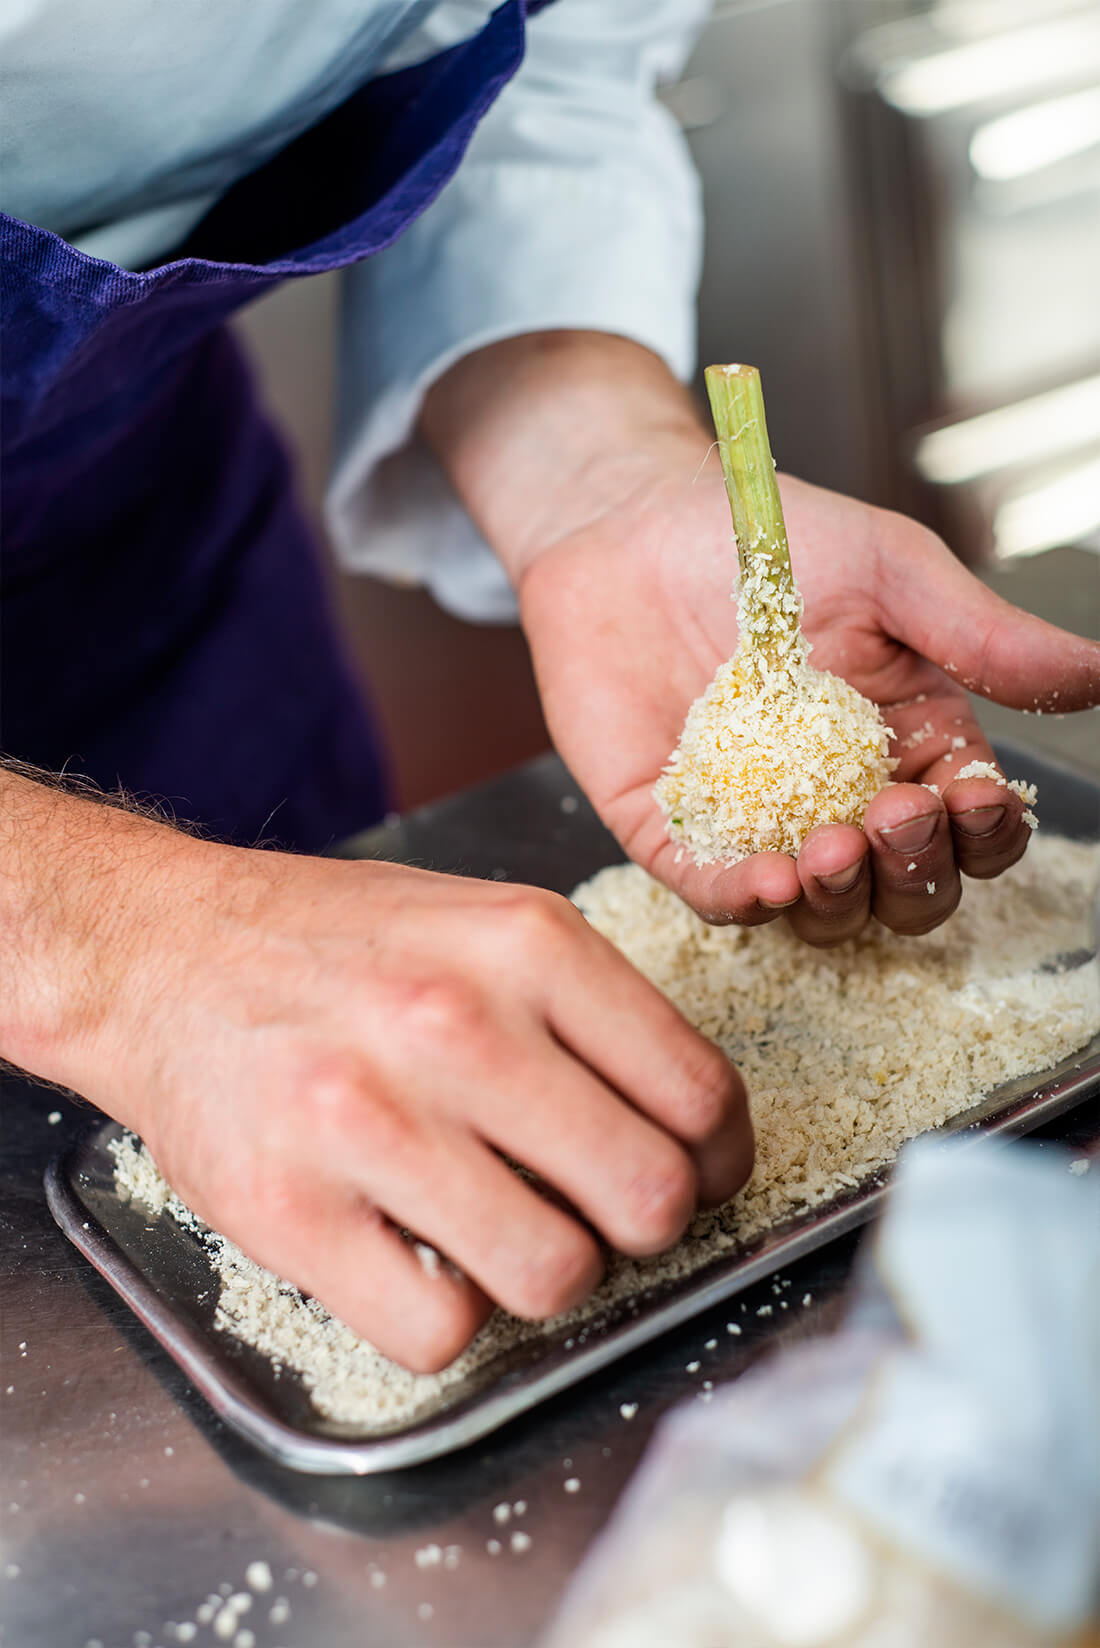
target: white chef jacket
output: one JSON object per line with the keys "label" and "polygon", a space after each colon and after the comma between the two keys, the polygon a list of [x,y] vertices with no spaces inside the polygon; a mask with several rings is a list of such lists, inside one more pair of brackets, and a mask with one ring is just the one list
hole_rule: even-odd
{"label": "white chef jacket", "polygon": [[[479,126],[455,178],[394,245],[344,273],[338,449],[326,510],[336,549],[347,566],[407,582],[425,582],[449,610],[477,620],[511,619],[516,607],[506,577],[415,432],[426,389],[456,360],[491,341],[547,328],[591,329],[624,335],[651,348],[683,377],[694,364],[693,304],[702,240],[697,182],[678,129],[653,94],[657,80],[677,74],[710,0],[560,0],[529,22],[527,58]],[[85,252],[133,268],[166,256],[232,183],[261,164],[355,91],[366,62],[382,74],[467,38],[486,21],[494,0],[94,0],[0,0],[0,206],[14,215],[63,235]]]}

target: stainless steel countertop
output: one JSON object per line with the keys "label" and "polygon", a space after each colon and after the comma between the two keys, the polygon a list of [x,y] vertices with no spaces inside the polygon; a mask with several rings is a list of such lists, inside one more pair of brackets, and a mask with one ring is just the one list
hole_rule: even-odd
{"label": "stainless steel countertop", "polygon": [[[849,1236],[791,1270],[790,1309],[759,1319],[755,1308],[774,1299],[766,1282],[738,1305],[702,1317],[450,1460],[363,1480],[302,1477],[266,1461],[217,1422],[174,1366],[52,1224],[41,1189],[46,1162],[66,1134],[88,1117],[86,1107],[10,1076],[1,1078],[5,1144],[0,1169],[0,1632],[2,1648],[173,1648],[168,1622],[194,1619],[197,1607],[222,1585],[241,1592],[250,1562],[267,1562],[275,1584],[240,1620],[263,1648],[524,1648],[548,1620],[571,1574],[602,1525],[662,1411],[709,1380],[732,1379],[766,1350],[831,1325],[858,1240]],[[548,764],[542,761],[447,807],[450,866],[492,874],[501,841],[548,826],[545,801]],[[1100,1104],[1094,1102],[1049,1131],[1077,1145],[1100,1140]],[[1016,722],[1014,735],[1058,750],[1057,722]],[[431,1544],[460,1547],[456,1566],[418,1567],[416,1552]],[[432,839],[437,811],[428,808],[406,837],[420,846]],[[523,1517],[501,1528],[492,1509],[526,1500]],[[276,1626],[267,1617],[274,1598],[287,1598],[290,1618]],[[507,1536],[518,1527],[531,1537],[529,1550],[512,1553]],[[206,1626],[192,1639],[199,1648],[221,1641]],[[1087,766],[1100,775],[1100,749],[1089,747]],[[739,1338],[724,1332],[733,1313],[745,1329]],[[500,867],[521,875],[522,854],[502,862]],[[631,1422],[620,1416],[621,1403],[639,1404]],[[486,1543],[496,1537],[506,1548],[492,1557]],[[568,1477],[580,1478],[580,1492],[564,1492]]]}
{"label": "stainless steel countertop", "polygon": [[[243,1590],[249,1563],[267,1562],[275,1582],[242,1619],[259,1648],[515,1648],[532,1643],[610,1510],[663,1411],[702,1386],[734,1378],[764,1352],[832,1326],[858,1240],[849,1236],[787,1272],[789,1310],[759,1319],[758,1305],[777,1305],[768,1281],[738,1304],[712,1312],[449,1460],[369,1479],[306,1477],[270,1463],[217,1422],[180,1373],[52,1224],[41,1194],[41,1175],[58,1137],[80,1120],[79,1106],[58,1098],[61,1122],[48,1124],[51,1098],[10,1077],[4,1082],[5,1150],[1,1179],[0,1284],[3,1297],[0,1454],[0,1616],[4,1648],[173,1648],[168,1622],[192,1619],[209,1592]],[[1100,1144],[1100,1100],[1047,1132],[1090,1149]],[[430,1544],[459,1547],[457,1566],[418,1567],[415,1553]],[[527,1510],[503,1528],[493,1517],[494,1506],[522,1500]],[[267,1617],[274,1598],[286,1597],[291,1617],[276,1627]],[[516,1528],[531,1536],[530,1549],[514,1554],[507,1542]],[[192,1640],[208,1648],[219,1641],[207,1627]],[[621,1403],[639,1404],[631,1422],[621,1417]],[[734,1317],[744,1332],[735,1339],[724,1328]],[[505,1545],[495,1558],[486,1547],[494,1537]],[[580,1492],[564,1491],[569,1477],[580,1478]]]}

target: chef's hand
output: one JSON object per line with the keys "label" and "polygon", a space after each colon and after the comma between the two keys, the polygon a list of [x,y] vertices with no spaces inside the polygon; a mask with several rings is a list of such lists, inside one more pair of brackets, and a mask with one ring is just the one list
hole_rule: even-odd
{"label": "chef's hand", "polygon": [[558,749],[626,851],[711,921],[764,922],[784,912],[800,937],[824,946],[852,937],[872,914],[899,933],[924,933],[946,919],[960,901],[960,874],[991,878],[1021,857],[1029,835],[1020,798],[988,778],[954,779],[969,762],[994,760],[964,688],[1019,708],[1069,711],[1100,700],[1100,648],[1016,610],[983,587],[932,533],[915,522],[784,477],[781,483],[794,571],[805,598],[805,626],[815,666],[835,672],[883,707],[901,761],[893,784],[871,802],[862,829],[835,824],[812,831],[797,858],[761,853],[732,867],[696,866],[670,842],[651,790],[679,738],[686,711],[737,644],[736,609],[730,597],[737,562],[720,468],[690,401],[660,363],[640,347],[603,335],[559,333],[511,340],[470,355],[437,384],[425,410],[424,429],[516,583],[548,723]]}
{"label": "chef's hand", "polygon": [[[727,1061],[561,897],[527,887],[486,883],[383,863],[330,861],[221,846],[0,772],[0,912],[13,918],[0,955],[0,1055],[43,1077],[74,1088],[143,1137],[167,1180],[195,1211],[255,1259],[303,1288],[388,1355],[418,1371],[442,1367],[462,1349],[496,1302],[524,1317],[549,1317],[582,1301],[602,1275],[600,1239],[631,1255],[655,1254],[680,1236],[698,1201],[717,1202],[737,1191],[751,1169],[752,1135],[742,1083]],[[458,1266],[428,1274],[402,1229]],[[552,1194],[515,1175],[502,1156],[528,1167]]]}

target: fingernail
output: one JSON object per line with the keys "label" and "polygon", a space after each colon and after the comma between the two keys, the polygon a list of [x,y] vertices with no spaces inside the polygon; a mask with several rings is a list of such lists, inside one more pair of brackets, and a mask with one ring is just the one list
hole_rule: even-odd
{"label": "fingernail", "polygon": [[895,827],[883,828],[878,832],[888,847],[899,852],[907,852],[920,851],[930,843],[938,823],[939,813],[930,813],[915,817]]}
{"label": "fingernail", "polygon": [[833,893],[840,893],[848,890],[856,883],[862,868],[862,860],[842,870],[828,874],[819,875],[815,878],[820,886]]}
{"label": "fingernail", "polygon": [[758,903],[764,908],[774,910],[782,910],[787,909],[800,901],[801,893],[792,898],[785,901],[777,902],[762,898],[758,898]]}
{"label": "fingernail", "polygon": [[952,815],[952,823],[970,836],[981,837],[993,833],[1004,819],[1006,810],[1001,804],[971,809]]}

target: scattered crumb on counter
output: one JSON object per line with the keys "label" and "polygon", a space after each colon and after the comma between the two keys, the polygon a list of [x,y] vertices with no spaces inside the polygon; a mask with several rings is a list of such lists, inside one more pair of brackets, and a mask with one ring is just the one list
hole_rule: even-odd
{"label": "scattered crumb on counter", "polygon": [[1089,1172],[1091,1163],[1089,1157],[1084,1157],[1075,1159],[1069,1163],[1069,1172],[1075,1176],[1080,1176]]}
{"label": "scattered crumb on counter", "polygon": [[532,1537],[524,1531],[516,1531],[511,1536],[510,1544],[513,1551],[519,1554],[527,1552],[532,1547]]}
{"label": "scattered crumb on counter", "polygon": [[62,1113],[58,1110],[54,1110],[47,1114],[47,1121],[49,1125],[54,1126],[59,1124],[62,1119]]}
{"label": "scattered crumb on counter", "polygon": [[637,1415],[639,1404],[635,1402],[633,1403],[624,1403],[620,1404],[619,1413],[626,1422],[631,1420]]}
{"label": "scattered crumb on counter", "polygon": [[572,1494],[578,1493],[581,1488],[581,1482],[579,1478],[572,1477],[565,1480],[563,1484],[565,1492]]}

